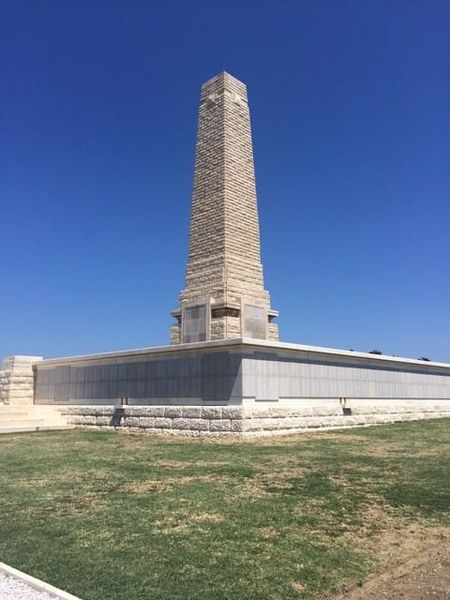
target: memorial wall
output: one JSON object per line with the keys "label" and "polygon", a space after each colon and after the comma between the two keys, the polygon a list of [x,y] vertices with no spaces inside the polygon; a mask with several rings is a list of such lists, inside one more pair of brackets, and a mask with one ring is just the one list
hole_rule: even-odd
{"label": "memorial wall", "polygon": [[35,364],[35,403],[105,404],[119,404],[123,401],[129,404],[237,404],[264,403],[294,406],[306,400],[351,399],[383,399],[392,400],[431,399],[450,400],[450,365],[353,352],[257,340],[238,339],[118,353],[42,361]]}

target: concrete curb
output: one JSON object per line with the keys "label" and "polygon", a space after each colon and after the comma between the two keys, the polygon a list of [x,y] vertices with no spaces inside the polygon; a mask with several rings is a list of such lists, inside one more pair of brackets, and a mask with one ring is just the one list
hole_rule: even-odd
{"label": "concrete curb", "polygon": [[80,600],[78,597],[59,589],[45,582],[20,571],[4,563],[0,562],[0,571],[23,582],[37,591],[46,593],[58,600]]}

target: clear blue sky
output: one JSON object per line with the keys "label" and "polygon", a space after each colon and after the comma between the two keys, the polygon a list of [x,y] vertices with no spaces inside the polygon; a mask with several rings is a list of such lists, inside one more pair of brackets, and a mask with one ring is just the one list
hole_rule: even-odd
{"label": "clear blue sky", "polygon": [[266,285],[280,314],[281,340],[359,350],[381,349],[383,353],[450,361],[450,4],[448,0],[368,1],[145,1],[1,0],[0,5],[1,104],[0,355],[35,354],[50,357],[166,344],[178,294],[184,282],[198,102],[201,83],[224,69],[248,84],[249,90]]}

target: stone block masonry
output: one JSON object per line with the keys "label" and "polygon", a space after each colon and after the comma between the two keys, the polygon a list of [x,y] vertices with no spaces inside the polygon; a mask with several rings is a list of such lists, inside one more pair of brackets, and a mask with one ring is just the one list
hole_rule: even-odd
{"label": "stone block masonry", "polygon": [[0,405],[22,405],[33,404],[34,398],[34,381],[32,365],[36,362],[42,360],[42,357],[32,356],[22,356],[18,355],[5,358],[0,373]]}
{"label": "stone block masonry", "polygon": [[[264,286],[260,250],[260,240],[248,99],[246,85],[224,71],[202,85],[200,103],[189,243],[189,252],[185,289],[181,292],[179,308],[171,313],[179,321],[171,328],[171,344],[243,337],[245,329],[247,337],[278,340],[278,327],[273,321],[278,313],[270,309],[270,297]],[[188,308],[205,305],[208,312],[207,318],[193,322]],[[244,306],[254,307],[252,317],[248,320]]]}
{"label": "stone block masonry", "polygon": [[297,407],[306,403],[310,406],[331,402],[376,401],[388,409],[389,403],[427,400],[450,401],[450,365],[446,364],[316,347],[248,339],[228,339],[207,342],[78,357],[45,360],[35,363],[35,404],[109,405],[119,404],[122,398],[131,405],[259,405]]}
{"label": "stone block masonry", "polygon": [[450,417],[450,402],[428,401],[413,401],[411,402],[393,402],[386,406],[377,402],[354,402],[344,411],[342,406],[337,402],[327,405],[323,404],[315,407],[307,406],[294,408],[278,407],[265,408],[184,406],[120,407],[86,406],[58,407],[61,414],[67,418],[67,423],[81,429],[174,435],[194,437],[250,437],[313,431],[323,429],[377,425],[442,417]]}
{"label": "stone block masonry", "polygon": [[[37,357],[14,357],[5,361],[4,380],[8,394],[2,393],[2,403],[34,403],[36,409],[48,409],[50,405],[75,427],[190,436],[234,437],[276,434],[336,427],[351,427],[450,416],[450,364],[439,363],[259,340],[227,339],[217,341],[39,361]],[[3,412],[13,408],[4,405]]]}

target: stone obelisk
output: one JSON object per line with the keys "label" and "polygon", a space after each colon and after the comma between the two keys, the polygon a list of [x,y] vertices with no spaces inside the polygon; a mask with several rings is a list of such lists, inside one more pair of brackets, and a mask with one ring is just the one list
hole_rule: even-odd
{"label": "stone obelisk", "polygon": [[171,313],[178,321],[171,329],[171,344],[245,337],[278,340],[278,327],[272,320],[279,314],[271,309],[269,293],[264,289],[263,272],[260,255],[260,242],[250,120],[246,85],[224,71],[204,83],[201,90],[190,228],[189,251],[185,288],[180,295],[179,308]]}

